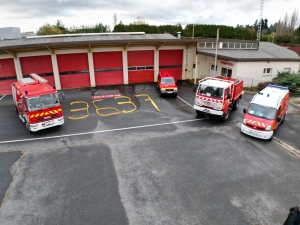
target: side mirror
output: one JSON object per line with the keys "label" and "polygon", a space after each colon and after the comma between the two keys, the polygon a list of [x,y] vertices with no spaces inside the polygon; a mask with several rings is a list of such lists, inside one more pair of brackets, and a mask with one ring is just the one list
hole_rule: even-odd
{"label": "side mirror", "polygon": [[276,122],[281,122],[281,118],[279,116],[276,120]]}
{"label": "side mirror", "polygon": [[244,113],[246,113],[246,109],[244,107],[243,112]]}
{"label": "side mirror", "polygon": [[230,93],[227,95],[228,99],[232,98],[231,97],[231,94]]}

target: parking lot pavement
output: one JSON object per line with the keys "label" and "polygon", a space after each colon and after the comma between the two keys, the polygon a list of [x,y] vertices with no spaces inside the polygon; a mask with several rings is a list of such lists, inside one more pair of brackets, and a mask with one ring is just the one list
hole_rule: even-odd
{"label": "parking lot pavement", "polygon": [[[63,104],[65,123],[61,128],[52,128],[36,133],[28,133],[15,113],[9,95],[0,102],[0,124],[5,124],[5,130],[0,130],[0,159],[5,160],[4,153],[16,153],[17,158],[9,164],[0,164],[0,171],[11,171],[14,177],[4,174],[11,182],[8,189],[3,185],[0,193],[6,193],[6,197],[2,200],[0,211],[0,224],[173,224],[272,224],[277,225],[282,224],[288,213],[289,207],[295,205],[300,198],[298,172],[300,168],[299,158],[274,141],[268,142],[249,137],[240,133],[240,125],[243,115],[242,109],[247,107],[253,95],[246,92],[241,100],[239,109],[232,112],[228,121],[224,123],[215,117],[197,116],[192,107],[195,93],[188,82],[178,82],[179,90],[178,97],[161,97],[153,84],[141,84],[89,89],[64,90],[66,98]],[[287,117],[285,122],[275,136],[295,148],[300,149],[298,139],[300,116],[296,110]],[[123,113],[134,109],[128,98],[105,98],[95,104],[99,108],[107,108],[100,113],[117,112],[106,107],[116,108],[120,113],[109,116],[99,116],[91,96],[112,95],[121,94],[128,97],[136,107],[135,111]],[[69,110],[84,107],[88,103],[89,109],[74,113]],[[157,108],[145,96],[135,97],[141,94],[148,94],[155,103]],[[77,121],[68,118],[86,116],[88,111],[88,116]],[[70,104],[79,101],[87,102],[83,104]],[[17,168],[14,173],[10,168]]]}

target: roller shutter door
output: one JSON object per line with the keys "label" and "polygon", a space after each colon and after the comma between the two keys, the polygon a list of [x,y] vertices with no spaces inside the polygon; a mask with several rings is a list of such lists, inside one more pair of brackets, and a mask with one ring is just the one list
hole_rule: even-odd
{"label": "roller shutter door", "polygon": [[93,60],[94,64],[95,76],[96,86],[111,85],[123,84],[124,83],[123,78],[123,69],[122,56],[122,52],[120,51],[118,52],[97,52],[93,53]]}
{"label": "roller shutter door", "polygon": [[75,54],[61,54],[57,55],[58,69],[59,69],[60,79],[62,89],[67,88],[88,87],[90,87],[90,79],[87,53],[79,53]]}
{"label": "roller shutter door", "polygon": [[128,60],[128,77],[129,83],[139,83],[154,82],[154,51],[152,50],[146,50],[142,51],[129,51],[127,52]]}
{"label": "roller shutter door", "polygon": [[11,88],[11,83],[17,81],[17,78],[14,64],[14,60],[11,58],[7,59],[0,59],[0,94],[10,94],[12,93]]}
{"label": "roller shutter door", "polygon": [[178,80],[182,80],[182,70],[183,54],[183,50],[160,50],[159,53],[159,70],[162,71],[170,71],[175,79]]}
{"label": "roller shutter door", "polygon": [[20,59],[21,68],[23,76],[24,77],[29,77],[29,74],[34,73],[35,73],[47,80],[49,85],[54,86],[55,84],[54,78],[53,71],[51,56],[49,55],[46,55],[42,56],[22,57]]}

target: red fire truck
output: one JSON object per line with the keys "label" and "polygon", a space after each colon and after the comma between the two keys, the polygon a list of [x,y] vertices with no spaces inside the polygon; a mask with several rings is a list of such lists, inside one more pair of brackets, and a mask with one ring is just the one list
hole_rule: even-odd
{"label": "red fire truck", "polygon": [[21,80],[12,83],[12,90],[13,100],[15,105],[15,109],[19,116],[19,117],[25,125],[28,130],[34,132],[44,129],[56,126],[61,126],[64,122],[62,111],[62,107],[59,100],[58,94],[55,88],[47,84],[48,81],[36,74],[30,74],[30,77],[26,78],[22,78]]}
{"label": "red fire truck", "polygon": [[219,115],[222,121],[226,121],[228,118],[231,110],[236,110],[239,105],[239,100],[241,99],[243,92],[243,81],[236,78],[232,78],[220,76],[215,77],[207,77],[199,81],[195,99],[194,108],[197,114],[199,115],[204,113],[208,114]]}

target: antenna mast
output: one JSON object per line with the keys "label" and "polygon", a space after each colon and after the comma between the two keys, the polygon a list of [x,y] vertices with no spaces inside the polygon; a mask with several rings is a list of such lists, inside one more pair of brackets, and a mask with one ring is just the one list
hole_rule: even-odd
{"label": "antenna mast", "polygon": [[260,2],[260,6],[259,19],[258,23],[257,38],[257,39],[258,44],[260,40],[261,30],[262,17],[263,11],[263,6],[264,0],[261,0]]}

